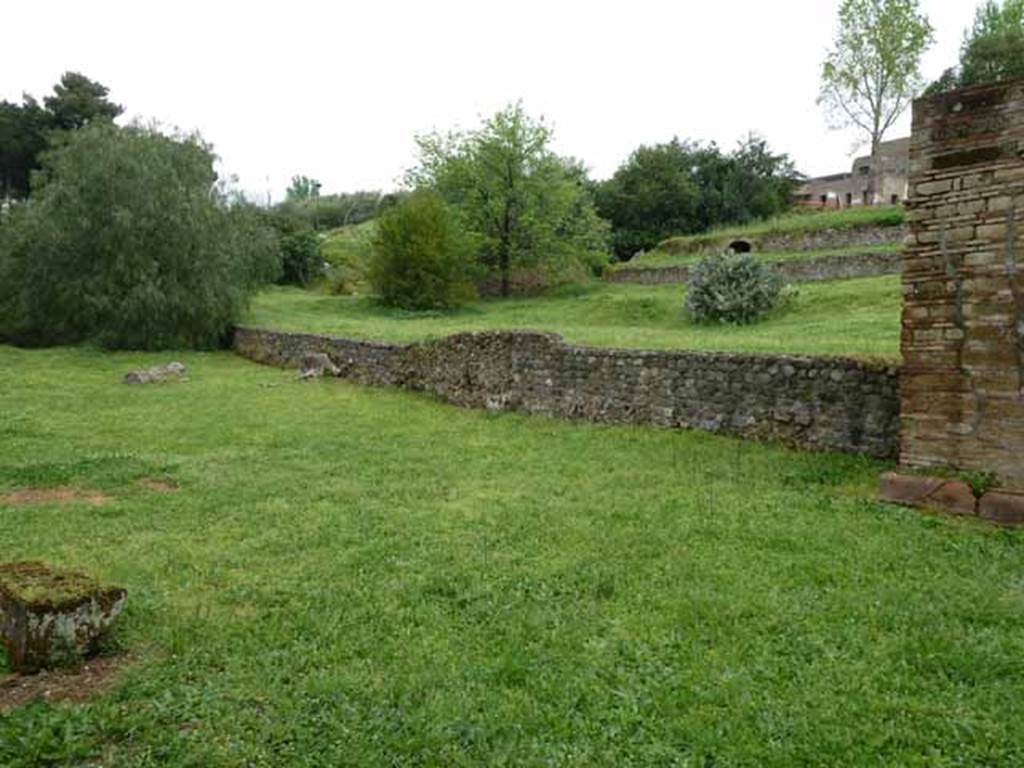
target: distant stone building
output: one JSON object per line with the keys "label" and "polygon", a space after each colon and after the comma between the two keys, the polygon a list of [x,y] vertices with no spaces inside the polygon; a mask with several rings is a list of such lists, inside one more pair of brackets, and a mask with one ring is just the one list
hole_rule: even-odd
{"label": "distant stone building", "polygon": [[[795,193],[795,200],[798,205],[813,207],[844,208],[870,204],[868,186],[871,170],[871,156],[856,158],[850,172],[814,178],[806,180]],[[874,204],[898,204],[906,200],[908,191],[909,156],[910,138],[906,137],[882,143],[880,147],[880,172],[876,178],[877,189]]]}

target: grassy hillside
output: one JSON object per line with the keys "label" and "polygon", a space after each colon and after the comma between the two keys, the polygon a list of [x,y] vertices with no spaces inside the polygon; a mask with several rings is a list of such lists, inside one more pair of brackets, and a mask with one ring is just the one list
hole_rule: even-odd
{"label": "grassy hillside", "polygon": [[373,219],[365,222],[332,230],[324,235],[321,242],[321,255],[330,266],[328,270],[327,283],[334,291],[344,293],[350,292],[363,286],[373,238],[377,226]]}
{"label": "grassy hillside", "polygon": [[[762,251],[754,254],[757,258],[767,262],[777,262],[790,260],[807,259],[871,253],[890,253],[901,249],[901,243],[895,243],[872,246],[861,246],[839,249],[803,251]],[[631,268],[651,268],[687,265],[697,263],[706,254],[698,252],[669,252],[656,250],[639,255],[628,262],[615,263],[609,266],[610,271],[627,270]]]}
{"label": "grassy hillside", "polygon": [[244,323],[281,329],[330,333],[360,338],[404,341],[441,336],[460,331],[516,328],[558,332],[571,342],[600,346],[658,349],[674,348],[843,355],[898,358],[901,296],[898,276],[878,278],[802,285],[789,305],[761,323],[750,327],[700,326],[690,323],[682,313],[685,287],[599,284],[530,299],[480,302],[456,313],[413,313],[385,309],[366,297],[332,296],[290,288],[272,289],[257,296]]}
{"label": "grassy hillside", "polygon": [[[682,252],[696,250],[730,239],[774,235],[797,234],[832,229],[839,229],[869,226],[889,226],[898,227],[904,223],[904,212],[901,206],[871,206],[847,208],[840,210],[797,210],[775,218],[756,222],[743,226],[726,227],[695,235],[670,238],[659,244],[657,251]],[[900,241],[900,237],[895,236],[894,242]]]}
{"label": "grassy hillside", "polygon": [[83,569],[129,588],[127,614],[117,640],[133,657],[112,691],[78,704],[39,703],[0,714],[0,765],[10,768],[65,765],[134,768],[153,766],[671,765],[788,767],[803,765],[1013,766],[1024,763],[1024,595],[1021,582],[1024,535],[878,504],[873,493],[881,464],[835,454],[805,454],[691,432],[589,425],[456,409],[415,394],[362,388],[335,380],[297,382],[294,372],[257,366],[227,354],[174,353],[190,368],[187,383],[128,388],[119,379],[130,368],[165,362],[169,355],[103,354],[84,349],[29,351],[0,347],[0,496],[28,485],[102,490],[107,502],[14,506],[0,501],[0,550],[5,560],[42,559]]}

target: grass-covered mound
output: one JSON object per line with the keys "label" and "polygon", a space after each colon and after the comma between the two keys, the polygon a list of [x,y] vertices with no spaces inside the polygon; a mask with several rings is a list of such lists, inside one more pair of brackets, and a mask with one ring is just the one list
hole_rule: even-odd
{"label": "grass-covered mound", "polygon": [[[873,500],[880,463],[839,455],[807,454],[684,431],[600,426],[456,409],[412,393],[367,389],[339,381],[297,382],[293,372],[257,366],[227,354],[181,354],[191,381],[168,387],[126,388],[118,383],[124,371],[166,361],[165,357],[72,350],[26,351],[0,347],[0,492],[47,482],[105,489],[109,503],[0,508],[0,549],[5,558],[69,564],[128,587],[132,595],[118,639],[135,657],[114,691],[78,705],[35,704],[0,714],[0,765],[209,766],[268,765],[711,765],[785,767],[800,765],[1018,765],[1024,758],[1024,596],[1020,587],[1024,535],[882,505]],[[160,473],[179,487],[159,494],[139,483],[140,473]]]}
{"label": "grass-covered mound", "polygon": [[758,238],[779,235],[797,235],[828,230],[851,229],[862,227],[894,227],[893,243],[897,243],[902,239],[898,229],[904,224],[905,216],[902,206],[863,206],[836,210],[798,210],[772,219],[755,222],[744,226],[727,227],[700,234],[671,238],[661,242],[656,250],[671,253],[688,253],[725,244],[732,239]]}
{"label": "grass-covered mound", "polygon": [[321,236],[321,255],[327,265],[326,272],[326,282],[331,291],[337,293],[349,293],[365,288],[372,250],[372,243],[376,230],[376,219],[357,224],[345,226],[330,231]]}
{"label": "grass-covered mound", "polygon": [[[854,256],[864,254],[882,254],[898,252],[902,246],[899,242],[889,244],[857,246],[844,248],[813,250],[761,251],[755,253],[756,258],[771,263],[795,260],[805,260],[835,257]],[[637,256],[627,262],[618,262],[607,267],[611,271],[620,271],[641,268],[655,268],[694,265],[708,254],[700,251],[671,252],[655,250]]]}
{"label": "grass-covered mound", "polygon": [[754,326],[698,325],[688,320],[682,310],[686,287],[618,284],[595,284],[529,299],[477,302],[460,311],[415,313],[386,309],[367,297],[335,296],[289,288],[275,288],[258,295],[243,323],[276,329],[328,333],[356,338],[405,341],[442,336],[461,331],[505,329],[529,329],[560,333],[570,342],[597,346],[654,349],[683,349],[837,355],[898,358],[901,294],[898,275],[886,277],[802,285],[784,308]]}

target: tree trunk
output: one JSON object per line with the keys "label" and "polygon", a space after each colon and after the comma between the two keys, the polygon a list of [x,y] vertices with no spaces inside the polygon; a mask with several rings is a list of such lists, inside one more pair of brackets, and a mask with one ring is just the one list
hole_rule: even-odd
{"label": "tree trunk", "polygon": [[878,202],[878,188],[880,172],[880,147],[881,141],[880,137],[873,137],[871,143],[870,170],[868,178],[867,197],[867,201],[869,205],[876,205]]}
{"label": "tree trunk", "polygon": [[503,243],[499,257],[499,268],[501,277],[500,284],[500,292],[502,297],[506,298],[510,296],[509,255],[507,248]]}
{"label": "tree trunk", "polygon": [[499,268],[501,276],[501,285],[500,289],[502,298],[508,298],[510,295],[510,240],[511,216],[510,203],[507,199],[504,208],[503,229],[500,240],[499,251]]}

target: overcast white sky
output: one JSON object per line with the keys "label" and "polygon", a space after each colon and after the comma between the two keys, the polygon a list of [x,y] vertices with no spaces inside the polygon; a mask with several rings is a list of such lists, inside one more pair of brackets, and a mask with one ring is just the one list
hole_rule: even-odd
{"label": "overcast white sky", "polygon": [[[673,136],[716,141],[726,149],[752,130],[764,135],[775,150],[790,153],[804,173],[816,175],[848,169],[855,133],[830,131],[816,103],[821,59],[831,40],[839,0],[587,1],[563,0],[396,0],[256,2],[5,0],[0,20],[4,64],[0,70],[0,98],[18,99],[23,91],[42,97],[66,70],[76,70],[107,85],[130,117],[154,118],[169,125],[201,131],[246,190],[281,197],[290,177],[300,172],[323,181],[324,192],[393,187],[414,156],[414,133],[473,125],[508,102],[521,98],[530,114],[543,115],[556,129],[556,150],[582,158],[598,178],[608,177],[638,144],[666,141]],[[931,79],[956,62],[959,43],[979,0],[920,0],[936,29],[936,44],[924,59],[924,74]],[[894,138],[910,131],[908,116],[889,135]]]}

